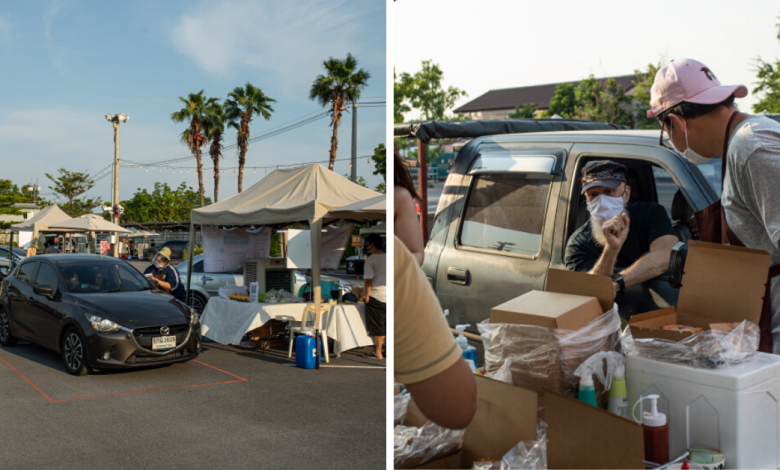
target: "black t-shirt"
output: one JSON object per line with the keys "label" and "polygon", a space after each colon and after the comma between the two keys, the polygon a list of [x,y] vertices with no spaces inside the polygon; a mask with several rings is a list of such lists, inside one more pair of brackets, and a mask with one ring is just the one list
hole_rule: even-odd
{"label": "black t-shirt", "polygon": [[[670,219],[662,205],[652,202],[635,202],[627,205],[626,211],[630,220],[629,231],[627,238],[617,258],[615,266],[615,273],[629,267],[650,250],[650,246],[657,238],[667,235],[677,236]],[[603,252],[603,247],[597,244],[591,236],[591,223],[587,222],[573,233],[568,242],[565,253],[565,262],[567,269],[580,272],[588,272],[593,268]]]}

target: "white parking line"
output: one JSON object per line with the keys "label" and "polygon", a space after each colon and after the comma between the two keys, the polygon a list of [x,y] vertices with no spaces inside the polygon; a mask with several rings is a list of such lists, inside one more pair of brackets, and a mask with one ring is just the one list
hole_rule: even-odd
{"label": "white parking line", "polygon": [[[369,366],[352,366],[330,365],[322,365],[319,367],[324,368],[349,368],[368,369],[372,369],[385,370],[386,368],[387,367]],[[289,366],[296,366],[296,364],[284,364],[282,365]]]}

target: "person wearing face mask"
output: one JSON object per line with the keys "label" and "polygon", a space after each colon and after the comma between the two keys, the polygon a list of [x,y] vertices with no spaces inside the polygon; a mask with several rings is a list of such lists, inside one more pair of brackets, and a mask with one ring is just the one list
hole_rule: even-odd
{"label": "person wearing face mask", "polygon": [[185,301],[186,293],[186,289],[184,285],[181,281],[177,270],[169,264],[171,253],[169,248],[165,247],[158,252],[153,260],[152,264],[144,271],[144,275],[151,275],[149,280],[159,288],[169,293],[181,301]]}
{"label": "person wearing face mask", "polygon": [[744,85],[723,86],[713,72],[702,63],[691,59],[675,59],[658,71],[651,89],[651,108],[647,113],[648,117],[656,117],[662,127],[660,144],[668,147],[663,138],[663,131],[668,135],[673,148],[693,164],[707,163],[714,158],[721,158],[721,200],[693,215],[702,241],[732,245],[764,250],[770,253],[772,267],[769,272],[762,313],[759,325],[761,332],[759,350],[766,352],[780,353],[780,209],[780,193],[778,183],[780,179],[780,123],[763,116],[750,115],[738,111],[734,104],[735,98],[747,97],[748,91]]}
{"label": "person wearing face mask", "polygon": [[662,274],[667,271],[672,248],[679,241],[664,207],[654,202],[629,202],[631,188],[627,183],[627,168],[623,165],[607,160],[589,162],[582,170],[582,193],[586,197],[588,209],[591,215],[590,220],[572,234],[566,247],[565,262],[568,270],[608,276],[613,279],[613,296],[631,287],[645,282]]}

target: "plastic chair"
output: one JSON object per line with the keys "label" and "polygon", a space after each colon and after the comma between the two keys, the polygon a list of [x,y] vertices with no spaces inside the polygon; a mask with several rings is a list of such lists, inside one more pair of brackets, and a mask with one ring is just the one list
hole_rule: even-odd
{"label": "plastic chair", "polygon": [[[307,334],[315,331],[316,311],[314,304],[304,306],[301,325],[300,327],[291,327],[289,331],[289,343],[288,358],[291,358],[293,345],[296,334]],[[329,357],[327,337],[325,330],[320,328],[320,332],[322,340],[322,349],[324,352],[326,363],[329,363]],[[329,311],[331,305],[325,304],[321,304],[321,323],[325,313]],[[308,327],[309,321],[311,319],[312,326]]]}

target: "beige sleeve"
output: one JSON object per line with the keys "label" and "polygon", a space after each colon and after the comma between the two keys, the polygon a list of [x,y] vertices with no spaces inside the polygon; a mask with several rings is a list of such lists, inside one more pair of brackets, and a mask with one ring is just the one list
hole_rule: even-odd
{"label": "beige sleeve", "polygon": [[419,382],[439,374],[455,364],[462,354],[450,330],[439,303],[426,277],[405,245],[396,236],[394,248],[394,293],[395,297],[394,320],[395,329],[394,336],[394,374],[397,381],[406,384]]}

